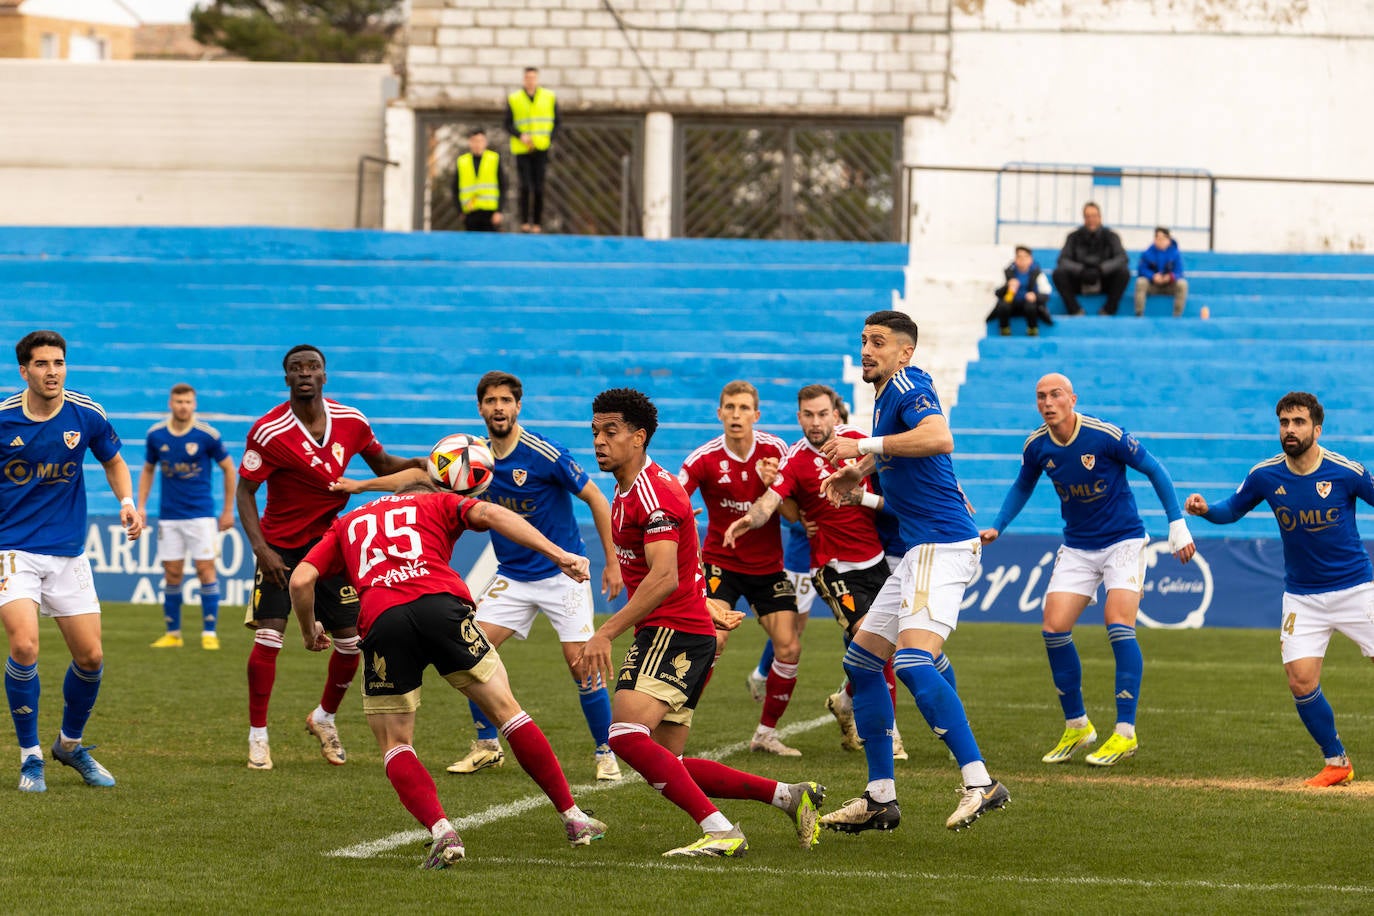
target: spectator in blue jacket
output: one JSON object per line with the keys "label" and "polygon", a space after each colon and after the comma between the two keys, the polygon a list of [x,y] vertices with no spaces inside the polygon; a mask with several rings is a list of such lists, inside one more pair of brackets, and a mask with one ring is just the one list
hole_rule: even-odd
{"label": "spectator in blue jacket", "polygon": [[1154,243],[1141,254],[1138,264],[1134,296],[1135,316],[1143,316],[1147,295],[1173,295],[1173,316],[1178,317],[1184,313],[1188,290],[1188,285],[1184,275],[1183,263],[1178,245],[1166,227],[1156,227],[1154,237]]}
{"label": "spectator in blue jacket", "polygon": [[1048,309],[1048,301],[1052,293],[1049,281],[1034,258],[1030,248],[1023,246],[1016,246],[1014,260],[1004,268],[1004,283],[996,291],[996,303],[987,320],[997,319],[1001,336],[1011,336],[1010,319],[1022,315],[1026,320],[1028,336],[1039,336],[1038,322],[1043,320],[1046,325],[1054,324]]}

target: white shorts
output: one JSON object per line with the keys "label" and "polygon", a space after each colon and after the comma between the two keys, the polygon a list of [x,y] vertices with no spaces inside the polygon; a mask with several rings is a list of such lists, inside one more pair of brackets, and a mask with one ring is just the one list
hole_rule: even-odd
{"label": "white shorts", "polygon": [[159,519],[157,527],[158,558],[160,562],[184,560],[188,555],[194,561],[216,559],[218,554],[218,529],[217,520],[211,516],[202,518],[169,520]]}
{"label": "white shorts", "polygon": [[526,640],[538,612],[543,611],[563,643],[583,643],[594,633],[592,596],[590,581],[579,583],[560,573],[552,577],[532,582],[517,581],[497,575],[479,595],[476,618],[479,623],[491,623],[513,631],[517,639]]}
{"label": "white shorts", "polygon": [[1365,657],[1374,657],[1374,583],[1366,583],[1346,589],[1318,594],[1298,595],[1284,592],[1280,636],[1283,664],[1302,658],[1323,658],[1333,632],[1340,632],[1357,644]]}
{"label": "white shorts", "polygon": [[972,583],[980,563],[981,543],[975,538],[967,541],[942,544],[924,544],[915,546],[904,556],[897,569],[886,581],[860,624],[860,629],[882,637],[895,645],[902,630],[918,629],[933,632],[946,640],[957,626],[959,612],[966,588]]}
{"label": "white shorts", "polygon": [[1143,588],[1145,568],[1144,548],[1150,539],[1146,537],[1123,540],[1099,550],[1084,550],[1060,545],[1046,593],[1062,592],[1085,596],[1095,603],[1098,587],[1103,584],[1108,591],[1118,589],[1140,592]]}
{"label": "white shorts", "polygon": [[7,550],[0,555],[0,608],[14,600],[29,599],[39,604],[43,617],[62,617],[100,613],[99,600],[94,587],[91,568],[87,556],[66,557]]}
{"label": "white shorts", "polygon": [[797,614],[804,616],[809,615],[811,607],[816,595],[815,588],[811,578],[812,572],[798,572],[790,570],[783,570],[792,583],[796,594]]}

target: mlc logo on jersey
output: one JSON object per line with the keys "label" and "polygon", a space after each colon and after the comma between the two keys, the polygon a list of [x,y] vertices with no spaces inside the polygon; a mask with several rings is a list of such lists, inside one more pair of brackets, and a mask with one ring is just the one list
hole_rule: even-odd
{"label": "mlc logo on jersey", "polygon": [[69,449],[75,449],[78,445],[82,436],[79,431],[72,430],[63,432],[63,438],[64,442]]}
{"label": "mlc logo on jersey", "polygon": [[62,463],[52,462],[40,462],[36,464],[17,458],[6,463],[3,470],[5,478],[17,486],[22,486],[34,481],[43,484],[70,483],[80,471],[79,462],[71,461]]}

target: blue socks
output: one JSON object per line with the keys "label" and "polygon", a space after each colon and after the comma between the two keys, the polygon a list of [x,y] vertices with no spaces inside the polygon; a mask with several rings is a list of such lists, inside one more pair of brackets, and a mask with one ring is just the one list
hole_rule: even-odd
{"label": "blue socks", "polygon": [[1108,624],[1107,629],[1116,664],[1115,693],[1117,705],[1117,722],[1134,725],[1143,673],[1143,657],[1138,644],[1134,627],[1122,624]]}
{"label": "blue socks", "polygon": [[864,742],[869,781],[894,780],[895,774],[892,753],[892,733],[895,723],[895,714],[883,673],[886,662],[851,641],[843,657],[843,667],[853,687],[853,706],[856,729]]}
{"label": "blue socks", "polygon": [[760,677],[766,678],[772,666],[774,659],[774,647],[771,638],[765,642],[757,668],[757,672]]}
{"label": "blue socks", "polygon": [[1314,691],[1304,696],[1295,698],[1298,714],[1312,737],[1320,747],[1325,758],[1341,757],[1345,752],[1336,729],[1333,710],[1318,686]]}
{"label": "blue socks", "polygon": [[981,755],[957,693],[936,669],[934,658],[929,652],[917,649],[898,649],[893,660],[894,672],[913,695],[920,710],[935,734],[943,740],[961,767],[982,760]]}
{"label": "blue socks", "polygon": [[40,684],[36,665],[21,665],[12,658],[7,658],[4,675],[6,697],[15,728],[20,749],[39,746],[38,729],[38,709],[40,693]]}
{"label": "blue socks", "polygon": [[954,669],[946,654],[942,653],[934,659],[934,664],[936,669],[941,675],[951,688],[957,692],[957,681]]}
{"label": "blue socks", "polygon": [[70,738],[79,738],[83,735],[85,726],[93,708],[100,688],[103,666],[93,671],[89,671],[79,668],[74,661],[69,665],[63,685],[64,707],[62,719],[62,733]]}
{"label": "blue socks", "polygon": [[181,618],[183,599],[182,586],[167,586],[164,591],[164,620],[168,631],[179,631],[181,627]]}
{"label": "blue socks", "polygon": [[579,702],[596,747],[601,747],[608,744],[610,726],[612,717],[609,693],[602,682],[602,678],[598,675],[593,682],[593,686],[587,687],[578,684]]}
{"label": "blue socks", "polygon": [[499,735],[498,729],[488,721],[475,703],[469,700],[469,707],[479,740],[497,740]]}
{"label": "blue socks", "polygon": [[218,610],[220,599],[220,589],[217,581],[201,585],[200,591],[203,617],[203,633],[216,633]]}
{"label": "blue socks", "polygon": [[1069,720],[1087,716],[1082,691],[1082,671],[1080,659],[1075,646],[1071,632],[1059,633],[1042,631],[1054,685],[1058,694],[1065,719]]}

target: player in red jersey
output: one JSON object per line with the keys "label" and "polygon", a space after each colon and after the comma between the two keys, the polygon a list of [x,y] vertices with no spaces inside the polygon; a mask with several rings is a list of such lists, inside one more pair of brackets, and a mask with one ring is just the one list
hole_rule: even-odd
{"label": "player in red jersey", "polygon": [[[315,346],[297,345],[282,360],[290,399],[274,408],[254,424],[247,437],[236,490],[238,513],[256,559],[255,588],[244,624],[257,631],[248,661],[250,735],[248,768],[260,770],[272,769],[267,729],[267,714],[276,672],[276,661],[291,604],[287,588],[291,571],[346,505],[349,495],[329,489],[355,455],[360,455],[376,475],[388,474],[409,467],[423,467],[423,459],[404,459],[386,453],[362,413],[324,397],[325,357]],[[342,766],[346,759],[333,718],[359,666],[357,620],[358,600],[354,588],[341,578],[321,581],[318,598],[319,618],[334,640],[320,705],[307,716],[306,729],[320,741],[322,754],[329,763]],[[256,494],[264,482],[268,485],[266,507],[259,522]]]}
{"label": "player in red jersey", "polygon": [[[615,475],[617,486],[612,509],[613,540],[629,599],[624,607],[607,619],[584,645],[574,665],[584,684],[602,675],[616,684],[610,733],[610,748],[701,827],[705,835],[691,844],[665,852],[666,856],[741,856],[747,849],[746,836],[709,801],[708,797],[755,799],[781,809],[793,819],[802,849],[809,849],[818,839],[818,811],[825,789],[814,782],[784,784],[730,768],[714,761],[683,757],[693,715],[715,653],[715,627],[734,628],[743,616],[719,603],[709,607],[701,572],[696,526],[689,498],[676,478],[648,457],[645,450],[657,426],[657,409],[642,392],[623,388],[602,392],[593,401],[592,439],[599,468]],[[617,676],[612,679],[611,641],[632,627],[636,634]]]}
{"label": "player in red jersey", "polygon": [[[694,450],[684,462],[678,476],[688,495],[699,489],[707,511],[708,527],[702,554],[708,594],[732,607],[744,595],[774,646],[774,660],[767,675],[760,721],[750,742],[750,750],[797,757],[801,752],[780,742],[775,726],[787,707],[795,687],[800,653],[800,627],[795,588],[784,570],[780,523],[775,517],[728,550],[724,544],[725,531],[772,485],[788,446],[781,438],[753,428],[759,417],[757,388],[745,381],[731,381],[722,390],[717,414],[725,432]],[[724,632],[719,635],[717,656],[725,643]]]}
{"label": "player in red jersey", "polygon": [[424,669],[430,665],[498,724],[522,767],[544,791],[562,817],[569,842],[576,847],[603,837],[607,825],[588,816],[577,806],[558,761],[541,730],[513,697],[502,661],[474,620],[475,607],[468,587],[449,564],[455,542],[464,530],[492,530],[551,559],[563,573],[579,583],[588,579],[588,559],[559,548],[509,509],[443,491],[423,480],[352,511],[335,521],[291,574],[290,593],[307,648],[317,652],[329,646],[322,624],[315,619],[316,587],[322,576],[345,575],[361,597],[357,624],[365,655],[363,708],[383,755],[385,772],[405,808],[431,833],[432,845],[423,867],[440,869],[464,857],[464,846],[439,802],[433,779],[417,758],[412,743]]}

